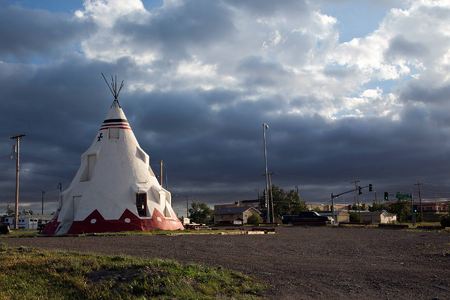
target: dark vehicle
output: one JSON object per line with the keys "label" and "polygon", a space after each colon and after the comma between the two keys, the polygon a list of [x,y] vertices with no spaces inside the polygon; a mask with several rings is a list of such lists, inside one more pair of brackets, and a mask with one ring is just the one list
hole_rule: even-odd
{"label": "dark vehicle", "polygon": [[283,215],[282,218],[282,224],[303,225],[318,226],[322,226],[326,225],[329,221],[329,217],[319,215],[317,212],[313,211],[309,211],[305,212],[301,212],[297,215]]}
{"label": "dark vehicle", "polygon": [[0,222],[0,234],[8,234],[10,233],[10,229],[8,224],[1,224]]}

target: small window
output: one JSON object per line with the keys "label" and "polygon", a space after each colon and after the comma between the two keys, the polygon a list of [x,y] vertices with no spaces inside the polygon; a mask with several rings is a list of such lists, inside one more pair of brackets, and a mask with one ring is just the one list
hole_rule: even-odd
{"label": "small window", "polygon": [[87,156],[87,161],[81,177],[80,181],[88,181],[91,179],[96,162],[96,156],[95,154],[91,154]]}
{"label": "small window", "polygon": [[108,132],[109,139],[119,139],[119,128],[110,128],[109,127]]}
{"label": "small window", "polygon": [[136,157],[137,157],[143,161],[145,164],[146,160],[146,156],[144,152],[138,147],[136,147]]}
{"label": "small window", "polygon": [[150,190],[151,195],[149,196],[151,196],[151,200],[159,204],[161,203],[160,198],[160,194],[158,190],[154,187],[153,186]]}
{"label": "small window", "polygon": [[167,206],[167,204],[164,209],[164,216],[168,218],[172,217],[171,216],[170,212]]}
{"label": "small window", "polygon": [[147,215],[147,194],[145,193],[137,193],[136,196],[136,204],[138,215],[141,217],[146,217]]}

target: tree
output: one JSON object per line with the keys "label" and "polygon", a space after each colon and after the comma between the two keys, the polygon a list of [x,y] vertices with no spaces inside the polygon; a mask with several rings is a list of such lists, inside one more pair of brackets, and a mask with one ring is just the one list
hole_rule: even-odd
{"label": "tree", "polygon": [[349,217],[349,221],[352,222],[356,223],[360,223],[361,221],[360,215],[356,212],[350,212]]}
{"label": "tree", "polygon": [[408,218],[411,214],[411,206],[409,201],[405,200],[398,200],[397,202],[393,203],[389,206],[388,211],[397,215],[397,219],[401,222],[404,222],[408,220]]}
{"label": "tree", "polygon": [[248,217],[247,222],[249,224],[254,225],[258,225],[263,222],[263,220],[261,216],[259,214],[255,213],[253,214],[252,215]]}
{"label": "tree", "polygon": [[369,206],[368,210],[372,212],[377,211],[387,210],[387,208],[384,204],[380,204],[373,202],[371,206]]}
{"label": "tree", "polygon": [[30,209],[24,209],[26,208],[22,209],[21,214],[22,215],[33,215],[33,211]]}
{"label": "tree", "polygon": [[297,214],[302,211],[306,211],[307,209],[305,202],[301,199],[298,194],[295,190],[291,190],[287,192],[277,186],[273,185],[272,187],[272,191],[274,208],[274,212],[275,218],[281,218],[282,215]]}
{"label": "tree", "polygon": [[213,218],[213,210],[205,203],[196,202],[192,202],[191,207],[189,210],[189,217],[192,222],[203,224],[208,224],[212,222]]}
{"label": "tree", "polygon": [[6,210],[6,214],[7,216],[11,216],[14,215],[14,209],[9,205],[11,204],[8,204]]}

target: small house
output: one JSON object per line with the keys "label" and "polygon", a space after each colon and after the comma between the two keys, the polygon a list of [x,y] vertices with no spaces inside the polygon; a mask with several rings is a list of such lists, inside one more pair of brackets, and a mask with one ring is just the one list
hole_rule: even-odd
{"label": "small house", "polygon": [[368,211],[363,211],[359,212],[361,220],[361,222],[365,223],[378,224],[384,224],[395,223],[397,220],[397,216],[384,210],[380,211],[376,211],[372,212]]}
{"label": "small house", "polygon": [[214,208],[214,225],[238,225],[247,224],[249,217],[256,214],[260,215],[259,211],[253,207],[239,206],[232,206],[232,207],[225,205],[216,205]]}

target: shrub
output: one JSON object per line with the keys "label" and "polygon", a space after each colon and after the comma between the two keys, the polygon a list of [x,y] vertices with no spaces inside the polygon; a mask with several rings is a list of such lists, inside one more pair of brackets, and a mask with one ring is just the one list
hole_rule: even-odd
{"label": "shrub", "polygon": [[248,216],[247,223],[253,225],[258,225],[263,222],[262,217],[258,214],[254,213],[256,214],[252,214],[249,218]]}
{"label": "shrub", "polygon": [[448,216],[444,216],[442,217],[440,222],[442,227],[450,227],[450,215],[446,215]]}
{"label": "shrub", "polygon": [[359,214],[355,212],[351,212],[349,215],[349,218],[350,222],[357,222],[359,223],[361,221],[360,216]]}

